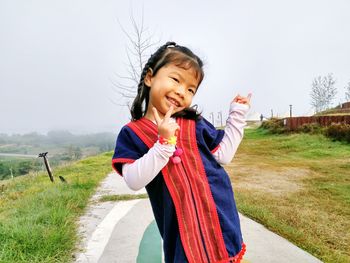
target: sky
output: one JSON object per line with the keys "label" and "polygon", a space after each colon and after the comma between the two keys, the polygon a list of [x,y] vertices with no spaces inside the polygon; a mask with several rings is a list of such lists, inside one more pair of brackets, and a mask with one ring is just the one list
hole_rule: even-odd
{"label": "sky", "polygon": [[[315,77],[333,73],[338,93],[333,105],[344,102],[346,85],[350,80],[350,1],[346,0],[264,0],[211,1],[207,0],[180,1],[148,0],[120,1],[63,0],[59,1],[37,0],[0,0],[0,133],[23,133],[34,132],[45,133],[53,129],[68,130],[74,133],[116,132],[131,119],[128,107],[117,105],[124,101],[116,91],[113,83],[121,80],[118,76],[127,76],[127,66],[126,46],[130,44],[121,27],[132,34],[131,14],[139,24],[143,13],[146,32],[160,45],[170,40],[189,48],[204,61],[205,77],[194,100],[204,117],[218,124],[220,111],[226,119],[231,99],[237,94],[246,95],[252,92],[250,118],[263,114],[269,118],[272,109],[275,116],[288,115],[291,104],[294,116],[312,114],[310,91],[312,82]],[[155,51],[155,46],[149,53]]]}

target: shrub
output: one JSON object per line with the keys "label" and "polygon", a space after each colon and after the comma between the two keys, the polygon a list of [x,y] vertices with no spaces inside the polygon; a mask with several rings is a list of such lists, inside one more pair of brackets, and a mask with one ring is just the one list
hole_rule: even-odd
{"label": "shrub", "polygon": [[287,132],[287,130],[284,124],[284,120],[282,119],[272,118],[270,119],[262,122],[260,128],[266,129],[270,132],[279,134]]}
{"label": "shrub", "polygon": [[297,128],[297,130],[298,132],[309,133],[313,134],[322,133],[322,127],[317,123],[305,123]]}
{"label": "shrub", "polygon": [[349,124],[337,123],[332,123],[331,125],[326,128],[324,133],[326,136],[331,138],[335,140],[344,141],[350,143],[350,126]]}

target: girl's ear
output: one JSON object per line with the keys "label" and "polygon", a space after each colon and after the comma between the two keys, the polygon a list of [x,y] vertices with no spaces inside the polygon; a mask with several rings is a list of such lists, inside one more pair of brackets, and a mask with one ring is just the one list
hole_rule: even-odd
{"label": "girl's ear", "polygon": [[153,70],[150,68],[147,73],[144,79],[144,82],[146,86],[151,87],[151,79],[153,75]]}

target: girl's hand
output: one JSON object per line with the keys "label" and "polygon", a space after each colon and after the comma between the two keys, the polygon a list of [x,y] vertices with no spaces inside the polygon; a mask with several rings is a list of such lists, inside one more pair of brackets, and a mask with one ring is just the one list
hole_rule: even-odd
{"label": "girl's hand", "polygon": [[243,97],[238,94],[232,101],[233,102],[244,104],[248,105],[250,108],[250,101],[252,94],[250,93],[246,96],[248,97]]}
{"label": "girl's hand", "polygon": [[161,119],[159,116],[158,112],[155,107],[152,108],[153,114],[158,127],[158,134],[162,137],[166,139],[168,139],[173,136],[175,135],[176,131],[180,129],[180,126],[175,122],[169,122],[170,118],[171,115],[174,109],[174,108],[172,105],[169,110],[164,117],[164,119]]}

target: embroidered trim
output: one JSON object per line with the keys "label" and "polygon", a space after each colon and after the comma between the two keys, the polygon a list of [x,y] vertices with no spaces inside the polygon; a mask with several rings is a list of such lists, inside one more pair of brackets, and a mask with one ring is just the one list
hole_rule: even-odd
{"label": "embroidered trim", "polygon": [[122,158],[114,158],[116,159],[112,159],[112,168],[121,176],[123,176],[117,169],[115,166],[116,163],[132,163],[136,161],[134,159]]}
{"label": "embroidered trim", "polygon": [[184,163],[189,168],[194,165],[195,172],[190,169],[186,169],[191,175],[189,177],[192,183],[193,189],[196,193],[194,196],[197,208],[200,215],[199,218],[201,226],[203,230],[204,241],[207,248],[210,262],[214,262],[222,258],[228,258],[228,254],[226,248],[216,208],[216,205],[214,201],[206,174],[196,142],[191,136],[195,135],[195,122],[189,120],[181,119],[179,122],[181,128],[180,131],[182,134],[181,138],[185,138],[187,139],[180,142],[187,145],[183,147],[189,150],[188,154],[183,157]]}
{"label": "embroidered trim", "polygon": [[220,144],[218,145],[212,150],[211,151],[212,155],[213,154],[220,148]]}
{"label": "embroidered trim", "polygon": [[[198,224],[194,219],[196,218],[196,214],[193,202],[190,201],[191,198],[190,187],[188,183],[182,175],[180,171],[180,166],[174,164],[172,169],[170,169],[166,166],[162,171],[167,186],[171,196],[174,203],[179,228],[180,236],[181,241],[187,258],[189,262],[207,262],[203,245],[201,242],[201,237],[199,228]],[[187,190],[186,192],[179,193],[177,187],[181,187],[181,185],[175,181],[173,176],[169,174],[174,171],[181,176],[176,179],[182,180]],[[182,200],[182,204],[178,201]]]}
{"label": "embroidered trim", "polygon": [[[157,137],[158,132],[157,127],[153,122],[145,118],[143,118],[137,121],[128,123],[127,126],[131,128],[148,147],[151,148],[157,140],[158,135]],[[142,128],[139,127],[140,124]]]}

